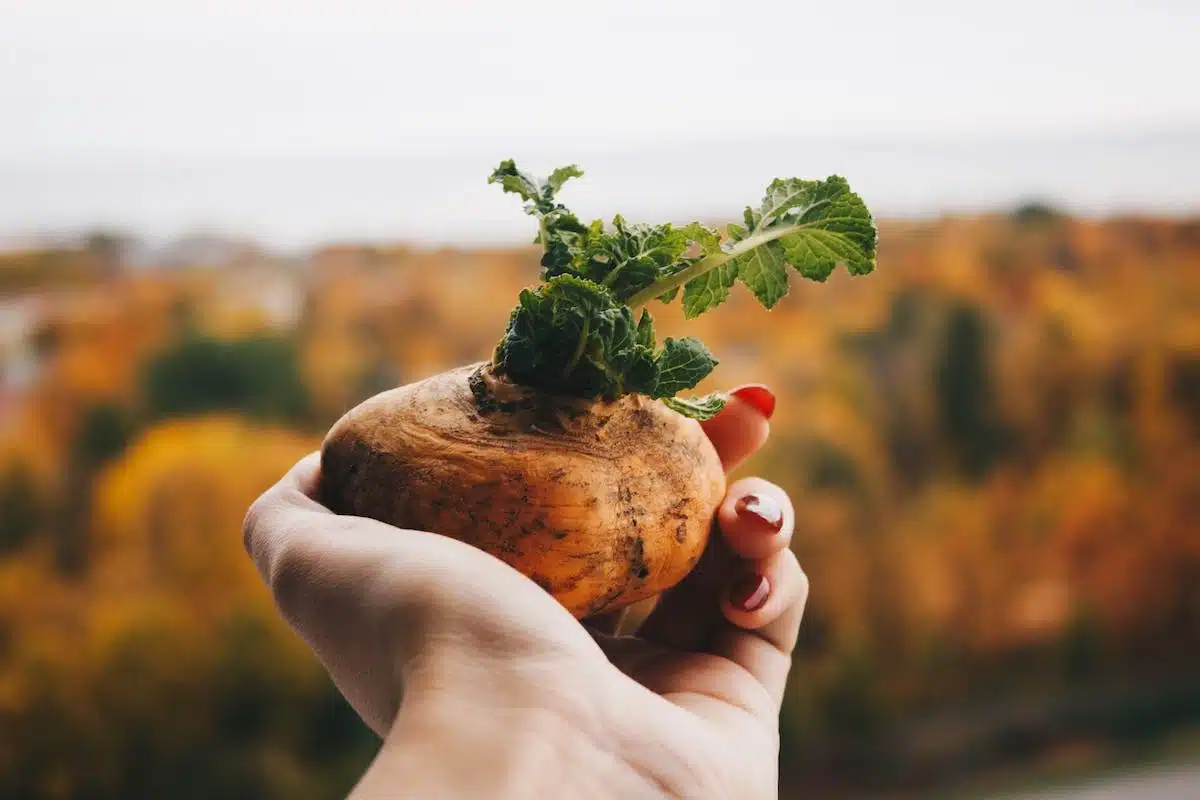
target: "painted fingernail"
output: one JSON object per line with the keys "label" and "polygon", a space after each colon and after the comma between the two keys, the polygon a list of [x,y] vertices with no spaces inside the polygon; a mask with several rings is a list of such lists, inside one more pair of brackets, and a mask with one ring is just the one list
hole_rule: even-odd
{"label": "painted fingernail", "polygon": [[740,387],[732,391],[731,395],[744,401],[760,412],[768,421],[772,416],[776,406],[776,398],[773,392],[763,384],[752,384]]}
{"label": "painted fingernail", "polygon": [[783,527],[783,510],[776,500],[768,496],[762,496],[755,494],[747,494],[738,499],[735,504],[735,511],[740,518],[753,520],[770,529],[772,533],[777,532]]}
{"label": "painted fingernail", "polygon": [[765,576],[757,574],[749,574],[738,580],[732,587],[729,595],[731,604],[736,608],[746,612],[756,611],[765,604],[770,593],[770,582]]}

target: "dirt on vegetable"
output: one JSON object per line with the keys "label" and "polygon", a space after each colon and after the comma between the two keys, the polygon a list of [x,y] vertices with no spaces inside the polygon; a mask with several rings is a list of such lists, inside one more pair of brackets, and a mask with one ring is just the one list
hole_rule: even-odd
{"label": "dirt on vegetable", "polygon": [[725,493],[725,477],[717,455],[698,423],[643,395],[625,395],[613,401],[556,397],[512,384],[491,374],[488,364],[460,368],[377,395],[345,415],[329,432],[322,450],[321,501],[337,513],[365,516],[402,528],[432,531],[464,541],[501,559],[538,583],[578,618],[613,610],[656,595],[679,582],[694,567],[705,547],[716,508]]}

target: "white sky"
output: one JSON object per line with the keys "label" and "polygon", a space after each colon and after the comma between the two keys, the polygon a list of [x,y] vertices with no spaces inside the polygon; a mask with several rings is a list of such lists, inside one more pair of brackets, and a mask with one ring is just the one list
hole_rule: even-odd
{"label": "white sky", "polygon": [[334,0],[0,0],[0,161],[47,161],[105,153],[323,153],[544,143],[557,149],[625,148],[667,142],[791,135],[951,135],[1072,133],[1175,128],[1200,125],[1200,0],[1006,0],[829,0],[825,2],[704,2],[700,0],[616,0],[609,2]]}

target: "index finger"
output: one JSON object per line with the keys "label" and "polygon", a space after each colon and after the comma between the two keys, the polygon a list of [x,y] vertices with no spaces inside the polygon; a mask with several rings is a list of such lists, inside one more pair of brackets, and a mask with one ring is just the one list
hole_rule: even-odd
{"label": "index finger", "polygon": [[740,387],[730,392],[725,407],[716,416],[700,423],[717,452],[726,471],[730,472],[761,448],[767,439],[770,431],[769,419],[774,408],[774,396],[766,387],[754,385]]}

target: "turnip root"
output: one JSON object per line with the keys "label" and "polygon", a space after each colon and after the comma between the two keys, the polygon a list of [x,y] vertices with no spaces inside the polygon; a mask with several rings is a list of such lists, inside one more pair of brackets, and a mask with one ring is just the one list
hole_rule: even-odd
{"label": "turnip root", "polygon": [[654,596],[679,582],[696,563],[705,546],[716,507],[724,496],[725,480],[720,460],[697,423],[642,395],[625,395],[614,401],[564,399],[510,385],[490,375],[486,364],[457,369],[380,394],[347,413],[329,432],[322,450],[321,500],[335,512],[373,518],[398,527],[437,532],[471,544],[503,560],[539,584],[579,618],[611,610]]}

